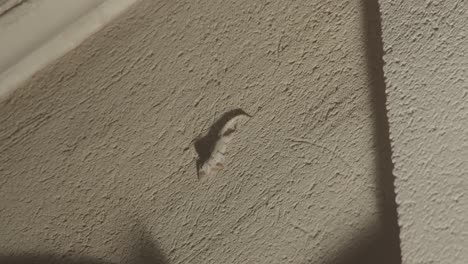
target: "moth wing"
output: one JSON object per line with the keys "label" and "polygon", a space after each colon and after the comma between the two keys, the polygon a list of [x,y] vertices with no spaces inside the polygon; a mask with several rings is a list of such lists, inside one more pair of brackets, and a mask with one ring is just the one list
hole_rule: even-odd
{"label": "moth wing", "polygon": [[199,169],[198,174],[198,178],[200,179],[206,176],[207,174],[207,172],[205,168],[203,167]]}
{"label": "moth wing", "polygon": [[214,166],[219,163],[224,163],[225,158],[224,153],[218,152],[214,153],[213,152],[212,156],[209,160],[210,165]]}
{"label": "moth wing", "polygon": [[224,169],[224,165],[221,163],[217,163],[213,168],[213,170],[217,172],[222,170]]}
{"label": "moth wing", "polygon": [[220,171],[224,169],[224,165],[225,155],[227,148],[227,143],[233,138],[233,134],[236,130],[239,123],[251,117],[247,115],[238,115],[228,121],[219,132],[219,138],[215,145],[211,155],[208,160],[203,163],[200,167],[199,172],[199,177],[207,176]]}
{"label": "moth wing", "polygon": [[223,153],[217,152],[213,153],[211,157],[202,165],[200,171],[200,175],[206,176],[205,175],[209,176],[214,173],[224,169],[224,165],[223,165],[225,157]]}
{"label": "moth wing", "polygon": [[229,120],[224,126],[221,130],[220,136],[223,137],[225,137],[231,135],[237,128],[237,126],[240,122],[245,120],[249,118],[248,116],[244,115],[239,115]]}
{"label": "moth wing", "polygon": [[218,153],[225,154],[227,149],[227,142],[226,138],[221,138],[216,142],[213,153]]}

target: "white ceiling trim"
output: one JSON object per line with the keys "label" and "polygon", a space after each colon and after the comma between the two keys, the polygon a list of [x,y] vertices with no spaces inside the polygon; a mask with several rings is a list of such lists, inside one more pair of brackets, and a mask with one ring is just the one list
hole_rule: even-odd
{"label": "white ceiling trim", "polygon": [[100,29],[138,0],[37,0],[26,2],[0,17],[0,64],[0,100],[4,99],[22,83],[50,62],[60,57],[80,44],[88,37]]}

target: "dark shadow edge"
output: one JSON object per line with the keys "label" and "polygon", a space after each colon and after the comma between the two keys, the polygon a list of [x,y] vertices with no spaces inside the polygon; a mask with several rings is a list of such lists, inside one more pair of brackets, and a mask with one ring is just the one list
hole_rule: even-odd
{"label": "dark shadow edge", "polygon": [[393,260],[387,263],[401,263],[401,255],[398,220],[396,197],[394,186],[393,164],[389,131],[389,125],[386,107],[386,86],[383,67],[384,63],[383,56],[384,54],[382,36],[381,15],[378,0],[362,0],[363,16],[363,25],[364,29],[368,79],[372,108],[374,112],[374,140],[377,152],[376,155],[377,185],[380,192],[379,207],[383,209],[381,213],[382,235],[382,250],[388,258]]}

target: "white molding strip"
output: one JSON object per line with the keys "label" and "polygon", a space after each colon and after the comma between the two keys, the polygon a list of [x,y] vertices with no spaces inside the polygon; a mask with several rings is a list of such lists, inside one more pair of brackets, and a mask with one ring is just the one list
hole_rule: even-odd
{"label": "white molding strip", "polygon": [[[69,51],[75,48],[91,35],[99,30],[128,8],[139,0],[111,0],[99,1],[93,0],[86,3],[91,4],[81,10],[85,11],[77,15],[73,21],[56,21],[54,22],[66,24],[62,26],[55,24],[55,32],[43,30],[43,35],[38,35],[31,42],[37,41],[37,38],[44,38],[44,34],[46,39],[40,43],[30,51],[21,51],[17,63],[0,68],[0,102],[6,98],[26,80],[49,63],[59,58]],[[31,43],[19,43],[22,41],[4,37],[8,34],[3,34],[4,41],[0,43],[5,43],[9,42],[10,45],[2,45],[1,49],[19,49],[13,44],[27,45]],[[41,14],[35,13],[31,15],[36,19],[30,19],[24,23],[40,23],[40,18],[48,15],[47,13]],[[70,2],[62,0],[35,0],[42,1],[57,2],[58,7],[63,7],[63,2]],[[87,1],[82,0],[78,1],[73,0],[71,1],[85,3]],[[50,9],[42,9],[42,11],[50,13]],[[55,9],[55,10],[63,12],[63,9]],[[28,19],[22,17],[18,19]],[[9,50],[3,50],[4,53]],[[13,29],[9,28],[10,32]]]}

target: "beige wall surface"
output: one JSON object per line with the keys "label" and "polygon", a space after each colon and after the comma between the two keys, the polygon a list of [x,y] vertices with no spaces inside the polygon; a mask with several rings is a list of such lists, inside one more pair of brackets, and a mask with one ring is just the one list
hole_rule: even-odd
{"label": "beige wall surface", "polygon": [[[142,1],[79,47],[37,73],[0,106],[0,256],[33,257],[66,256],[69,261],[84,258],[120,263],[141,263],[159,259],[166,263],[367,263],[397,263],[399,258],[398,233],[393,227],[392,201],[389,160],[383,112],[377,108],[382,99],[382,79],[375,47],[368,48],[375,40],[376,6],[354,1],[246,1]],[[192,140],[204,132],[223,113],[234,108],[241,108],[254,116],[239,128],[229,146],[225,169],[216,176],[197,180]]]}
{"label": "beige wall surface", "polygon": [[381,1],[384,46],[385,50],[385,74],[388,90],[388,109],[393,155],[395,166],[396,188],[403,257],[404,263],[467,263],[468,255],[468,76],[468,3],[463,1],[426,1],[422,3],[413,1]]}

